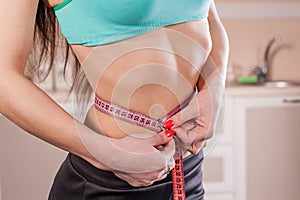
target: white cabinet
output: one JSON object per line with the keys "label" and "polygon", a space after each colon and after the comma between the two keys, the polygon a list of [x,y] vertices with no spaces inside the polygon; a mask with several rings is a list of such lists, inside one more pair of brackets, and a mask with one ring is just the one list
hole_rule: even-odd
{"label": "white cabinet", "polygon": [[280,97],[274,96],[270,97],[250,98],[235,98],[235,105],[236,115],[239,120],[236,129],[237,135],[236,140],[237,146],[236,150],[241,152],[236,158],[237,164],[241,169],[240,174],[236,174],[237,184],[241,185],[240,190],[237,190],[237,199],[244,200],[263,200],[267,199],[278,200],[286,199],[291,200],[300,200],[300,194],[299,188],[300,182],[300,148],[298,143],[300,140],[300,95],[285,95]]}
{"label": "white cabinet", "polygon": [[227,120],[233,118],[234,114],[232,109],[233,103],[232,99],[227,98],[225,102],[225,122],[220,130],[217,131],[212,139],[208,141],[207,147],[204,149],[205,157],[203,166],[204,186],[206,191],[205,200],[234,200],[235,181],[233,176],[235,169],[235,148],[234,150],[235,138],[234,136],[235,132],[231,129],[233,128],[232,124],[234,120]]}
{"label": "white cabinet", "polygon": [[241,96],[237,95],[233,96],[228,96],[226,100],[226,118],[222,136],[219,141],[206,157],[203,168],[204,172],[204,180],[206,191],[206,200],[222,200],[226,199],[239,200],[267,200],[265,199],[280,200],[284,199],[293,200],[300,200],[300,192],[299,188],[300,182],[300,145],[298,144],[300,140],[300,89],[297,95],[287,95]]}

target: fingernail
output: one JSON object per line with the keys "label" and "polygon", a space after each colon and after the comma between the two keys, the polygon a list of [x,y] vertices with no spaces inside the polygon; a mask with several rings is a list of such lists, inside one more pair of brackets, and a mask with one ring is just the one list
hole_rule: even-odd
{"label": "fingernail", "polygon": [[163,128],[165,129],[169,129],[174,126],[174,121],[172,120],[168,120],[164,123]]}
{"label": "fingernail", "polygon": [[175,135],[175,131],[173,130],[169,130],[171,129],[167,130],[166,129],[165,134],[169,137],[171,137]]}

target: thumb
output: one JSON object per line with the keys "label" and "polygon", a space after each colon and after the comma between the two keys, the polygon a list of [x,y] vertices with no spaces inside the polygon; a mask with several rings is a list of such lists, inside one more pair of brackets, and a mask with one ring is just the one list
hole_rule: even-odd
{"label": "thumb", "polygon": [[177,128],[183,125],[184,123],[189,121],[198,117],[197,115],[198,115],[195,109],[190,109],[193,107],[188,107],[186,108],[180,112],[179,112],[173,116],[168,119],[165,123],[169,123],[171,120],[174,125],[171,127],[172,129]]}
{"label": "thumb", "polygon": [[176,128],[180,126],[186,122],[198,117],[199,115],[199,109],[200,111],[199,103],[197,97],[197,95],[195,95],[191,101],[190,101],[188,105],[179,112],[172,116],[173,117],[168,118],[166,122],[167,122],[170,120],[172,120],[174,124],[175,125],[171,128]]}

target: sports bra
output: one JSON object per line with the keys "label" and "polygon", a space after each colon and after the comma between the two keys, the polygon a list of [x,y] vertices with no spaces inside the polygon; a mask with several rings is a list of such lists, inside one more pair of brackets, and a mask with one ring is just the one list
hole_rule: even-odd
{"label": "sports bra", "polygon": [[58,20],[62,33],[67,40],[69,44],[80,44],[86,46],[96,46],[119,41],[140,35],[165,26],[189,21],[207,18],[211,0],[63,0],[65,1],[53,8],[55,14]]}

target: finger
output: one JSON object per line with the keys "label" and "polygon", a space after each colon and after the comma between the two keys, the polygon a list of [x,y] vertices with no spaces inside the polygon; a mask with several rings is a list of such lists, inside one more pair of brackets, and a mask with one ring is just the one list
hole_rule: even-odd
{"label": "finger", "polygon": [[119,172],[114,172],[115,175],[119,178],[125,181],[129,184],[134,187],[139,187],[152,185],[155,180],[158,180],[158,178],[153,179],[149,177],[149,174],[153,174],[152,173],[130,174]]}
{"label": "finger", "polygon": [[203,141],[207,139],[211,138],[211,137],[213,133],[212,128],[211,130],[210,126],[204,126],[197,124],[195,127],[190,130],[187,130],[180,127],[175,130],[178,137],[184,145],[190,145],[194,142],[198,142]]}
{"label": "finger", "polygon": [[186,107],[176,114],[168,119],[169,120],[173,120],[174,122],[174,128],[178,127],[183,124],[183,123],[191,120],[199,116],[200,105],[197,101],[197,95],[195,95],[191,101]]}
{"label": "finger", "polygon": [[188,131],[184,129],[180,128],[178,128],[176,129],[178,133],[177,134],[177,139],[178,137],[180,141],[183,149],[184,150],[188,151],[194,154],[198,154],[201,149],[203,148],[206,143],[207,134],[200,134],[203,133],[203,129],[201,127],[199,128],[198,126],[193,129]]}
{"label": "finger", "polygon": [[214,131],[214,127],[215,125],[209,120],[206,122],[205,123],[203,119],[202,122],[200,120],[198,121],[199,125],[195,127],[192,131],[195,131],[196,133],[196,140],[199,141],[200,141],[211,138],[213,135]]}
{"label": "finger", "polygon": [[168,167],[166,167],[162,170],[159,170],[154,172],[145,174],[144,178],[145,182],[154,181],[160,180],[162,176],[165,176],[163,175],[168,174]]}
{"label": "finger", "polygon": [[175,164],[175,160],[173,156],[172,157],[169,162],[167,168],[168,166],[168,171],[170,171],[174,168]]}
{"label": "finger", "polygon": [[160,151],[165,158],[166,160],[166,166],[173,157],[173,156],[175,153],[175,143],[173,139],[171,140],[164,146],[163,150]]}
{"label": "finger", "polygon": [[114,172],[115,176],[116,176],[121,179],[125,181],[129,184],[134,187],[138,187],[142,186],[142,184],[138,179],[134,178],[131,177],[125,174],[118,172]]}
{"label": "finger", "polygon": [[183,128],[179,127],[175,129],[174,129],[176,133],[176,135],[179,139],[182,144],[182,145],[186,146],[190,146],[194,141],[196,137],[197,132],[195,130],[191,130],[189,131]]}
{"label": "finger", "polygon": [[159,181],[165,179],[171,171],[170,167],[164,167],[166,168],[162,171],[161,172],[159,176],[155,181]]}
{"label": "finger", "polygon": [[163,145],[158,145],[160,146],[155,146],[156,149],[160,151],[162,151],[164,147]]}
{"label": "finger", "polygon": [[155,181],[159,181],[165,179],[168,175],[170,173],[166,173],[163,175],[157,180]]}
{"label": "finger", "polygon": [[170,172],[169,168],[168,167],[163,170],[165,171],[162,171],[162,173],[160,175],[155,181],[159,181],[162,180],[166,178]]}
{"label": "finger", "polygon": [[204,141],[200,141],[202,142],[194,142],[189,148],[188,146],[188,151],[192,153],[193,154],[198,154],[201,149],[205,147],[203,146],[207,143]]}
{"label": "finger", "polygon": [[130,181],[129,184],[135,187],[146,187],[151,185],[155,182],[154,181],[148,180],[143,179],[143,181],[138,181],[138,182],[134,180]]}
{"label": "finger", "polygon": [[160,132],[160,133],[153,135],[150,139],[150,143],[151,141],[152,146],[157,146],[164,145],[169,142],[172,138],[167,137],[167,136],[164,132]]}
{"label": "finger", "polygon": [[199,124],[196,122],[196,118],[195,118],[193,119],[192,119],[186,122],[181,125],[181,128],[188,130],[191,130],[197,126]]}

